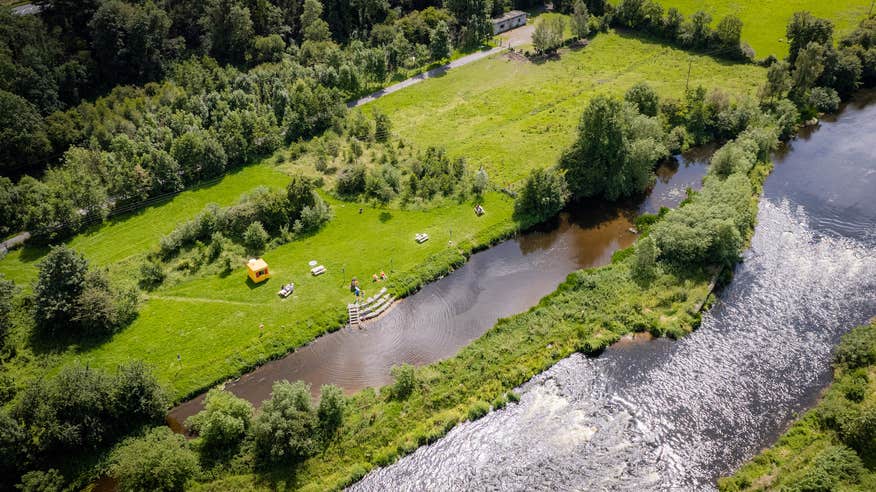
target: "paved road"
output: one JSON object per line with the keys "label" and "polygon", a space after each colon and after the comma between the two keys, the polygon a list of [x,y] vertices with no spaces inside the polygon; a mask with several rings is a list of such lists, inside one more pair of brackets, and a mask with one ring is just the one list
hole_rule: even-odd
{"label": "paved road", "polygon": [[38,13],[41,11],[41,7],[37,5],[31,4],[25,4],[12,8],[12,13],[15,15],[22,15],[20,16],[29,15],[33,15]]}
{"label": "paved road", "polygon": [[452,68],[456,68],[487,57],[507,49],[506,47],[496,47],[489,50],[480,51],[460,58],[442,66],[417,75],[396,84],[387,87],[355,101],[351,101],[346,105],[350,108],[357,107],[375,100],[385,95],[398,91],[427,79],[442,75]]}

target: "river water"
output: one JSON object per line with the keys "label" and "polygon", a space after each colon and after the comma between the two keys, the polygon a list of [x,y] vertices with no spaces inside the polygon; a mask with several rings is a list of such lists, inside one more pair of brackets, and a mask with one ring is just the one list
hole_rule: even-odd
{"label": "river water", "polygon": [[[442,279],[429,284],[376,320],[366,322],[359,328],[345,328],[322,337],[281,359],[269,363],[225,385],[227,390],[258,405],[269,397],[273,382],[284,379],[306,381],[316,394],[322,384],[334,384],[343,388],[348,394],[366,387],[378,387],[392,382],[390,367],[403,363],[422,365],[449,357],[494,326],[497,320],[526,310],[552,291],[574,270],[608,264],[613,253],[632,244],[636,236],[629,231],[637,214],[658,211],[661,206],[675,207],[684,197],[687,188],[699,189],[712,148],[703,146],[661,165],[657,170],[657,182],[647,196],[634,202],[617,205],[582,203],[561,214],[556,220],[472,256],[464,266]],[[200,396],[173,409],[167,418],[171,427],[180,431],[182,421],[202,408],[204,398]]]}
{"label": "river water", "polygon": [[436,443],[420,449],[391,466],[373,471],[353,488],[367,490],[710,490],[719,476],[729,474],[745,460],[772,443],[798,413],[813,405],[831,377],[830,358],[833,347],[848,329],[876,315],[876,125],[876,93],[868,93],[846,108],[839,118],[805,132],[774,158],[775,170],[767,180],[751,247],[716,306],[704,316],[700,329],[679,341],[628,339],[613,346],[597,358],[571,355],[521,387],[521,401],[474,422],[461,424]]}

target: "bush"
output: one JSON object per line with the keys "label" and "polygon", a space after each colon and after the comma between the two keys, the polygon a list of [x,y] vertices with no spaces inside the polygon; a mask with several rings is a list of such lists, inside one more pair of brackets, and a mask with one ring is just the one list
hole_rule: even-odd
{"label": "bush", "polygon": [[0,350],[2,350],[5,346],[8,335],[10,334],[12,323],[11,315],[13,311],[13,303],[14,297],[17,293],[17,289],[14,282],[6,280],[4,275],[0,273]]}
{"label": "bush", "polygon": [[285,380],[274,383],[271,399],[265,402],[253,425],[254,444],[257,457],[262,462],[284,463],[291,464],[297,463],[312,455],[317,449],[317,435],[319,422],[312,408],[309,386],[300,381],[293,384]]}
{"label": "bush", "polygon": [[871,457],[876,456],[876,403],[871,402],[858,408],[856,412],[845,414],[840,420],[840,435],[843,442],[855,450],[861,455],[865,457]]}
{"label": "bush", "polygon": [[489,413],[490,409],[490,404],[483,400],[479,400],[470,405],[467,411],[467,416],[468,420],[473,421],[478,419]]}
{"label": "bush", "polygon": [[820,113],[833,113],[838,110],[840,102],[840,98],[835,89],[822,87],[816,87],[810,90],[808,100],[808,104]]}
{"label": "bush", "polygon": [[393,396],[398,399],[406,399],[414,390],[417,383],[415,369],[411,364],[403,364],[399,366],[393,366],[390,373],[395,380],[392,390]]}
{"label": "bush", "polygon": [[139,282],[142,287],[148,289],[153,289],[165,281],[166,275],[160,263],[152,260],[147,260],[140,264],[140,280]]}
{"label": "bush", "polygon": [[841,482],[857,483],[860,477],[865,471],[862,461],[852,450],[844,446],[830,446],[819,453],[815,458],[812,465],[798,482],[790,490],[802,492],[822,492],[836,490],[833,488]]}
{"label": "bush", "polygon": [[15,487],[23,492],[59,492],[63,489],[64,479],[58,470],[52,469],[45,471],[31,471],[24,474],[21,478],[21,482]]}
{"label": "bush", "polygon": [[489,184],[489,180],[488,175],[485,169],[481,168],[475,174],[474,180],[472,186],[472,191],[476,196],[481,197],[486,190]]}
{"label": "bush", "polygon": [[630,88],[625,94],[624,99],[628,102],[634,105],[641,114],[651,117],[657,116],[659,105],[659,97],[654,89],[644,82],[639,82]]}
{"label": "bush", "polygon": [[565,205],[569,197],[569,192],[564,177],[554,169],[538,169],[532,170],[515,202],[514,216],[519,220],[528,219],[534,222],[541,222],[557,214]]}
{"label": "bush", "polygon": [[44,336],[61,334],[60,330],[66,330],[62,335],[103,335],[128,322],[136,315],[137,296],[135,291],[112,289],[105,272],[98,270],[89,270],[87,260],[80,254],[62,245],[52,249],[39,265],[40,271],[34,291],[35,299],[34,318],[38,328]]}
{"label": "bush", "polygon": [[64,456],[68,453],[96,449],[142,425],[162,422],[167,405],[167,399],[155,380],[139,362],[121,367],[116,377],[100,371],[77,365],[66,367],[56,377],[41,379],[25,387],[14,407],[14,416],[35,436],[39,436],[32,451],[38,456]]}
{"label": "bush", "polygon": [[332,219],[333,213],[329,205],[314,191],[314,202],[312,206],[307,206],[302,209],[299,219],[295,221],[293,229],[297,233],[306,232],[316,230]]}
{"label": "bush", "polygon": [[317,412],[319,423],[325,437],[328,438],[332,437],[340,426],[342,425],[344,409],[346,402],[342,390],[338,387],[334,385],[322,385],[321,390],[320,401]]}
{"label": "bush", "polygon": [[632,273],[635,279],[646,281],[651,279],[655,276],[657,252],[655,241],[650,235],[639,239],[636,244],[635,251],[635,259],[633,264]]}
{"label": "bush", "polygon": [[248,433],[252,424],[253,406],[249,402],[221,389],[212,389],[206,394],[204,410],[186,420],[186,425],[201,438],[201,448],[206,454],[214,456],[229,454],[233,454]]}
{"label": "bush", "polygon": [[185,436],[173,433],[168,427],[157,427],[146,433],[143,437],[128,439],[112,453],[111,474],[118,482],[121,491],[178,491],[183,490],[187,481],[199,473],[199,466],[196,454],[191,450]]}
{"label": "bush", "polygon": [[360,165],[354,165],[343,169],[337,178],[336,191],[340,196],[351,197],[355,196],[365,191],[366,171],[365,167]]}
{"label": "bush", "polygon": [[270,238],[268,234],[260,222],[257,221],[250,224],[244,233],[243,240],[244,245],[250,253],[257,254],[262,251]]}
{"label": "bush", "polygon": [[850,369],[860,368],[876,364],[876,325],[865,325],[854,329],[842,337],[842,339],[835,351],[834,358],[835,363]]}

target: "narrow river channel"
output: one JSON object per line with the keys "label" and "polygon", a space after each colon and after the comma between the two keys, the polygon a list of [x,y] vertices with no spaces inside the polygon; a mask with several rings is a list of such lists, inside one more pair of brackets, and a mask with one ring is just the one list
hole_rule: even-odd
{"label": "narrow river channel", "polygon": [[[227,390],[258,405],[269,397],[273,382],[284,379],[306,381],[317,393],[321,384],[336,384],[349,393],[368,387],[379,387],[391,382],[390,370],[393,365],[404,363],[422,365],[449,357],[494,326],[497,320],[526,310],[552,291],[574,270],[608,263],[613,253],[632,244],[636,236],[629,231],[637,214],[644,212],[656,212],[663,206],[674,207],[684,199],[687,188],[699,188],[713,148],[703,146],[658,167],[656,184],[648,195],[635,203],[608,206],[603,204],[583,203],[563,213],[557,220],[473,255],[464,266],[399,303],[385,315],[358,328],[346,328],[324,336],[281,359],[270,362],[237,380],[226,383]],[[201,396],[175,407],[167,417],[171,427],[180,431],[182,422],[203,407]]]}
{"label": "narrow river channel", "polygon": [[861,95],[834,120],[807,131],[774,158],[775,170],[767,180],[750,251],[698,331],[679,341],[626,339],[594,359],[574,354],[521,387],[521,401],[474,422],[459,425],[445,437],[386,468],[375,470],[352,488],[359,490],[704,490],[714,489],[716,478],[729,473],[761,449],[771,444],[797,414],[812,405],[830,380],[830,353],[842,334],[876,314],[876,122],[876,92]]}

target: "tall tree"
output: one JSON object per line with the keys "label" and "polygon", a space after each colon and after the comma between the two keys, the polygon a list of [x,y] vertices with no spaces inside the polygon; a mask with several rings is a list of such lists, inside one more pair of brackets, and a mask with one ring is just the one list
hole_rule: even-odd
{"label": "tall tree", "polygon": [[573,6],[573,12],[570,19],[570,25],[574,36],[579,39],[586,37],[589,33],[589,13],[583,0],[576,0]]}
{"label": "tall tree", "polygon": [[126,83],[154,80],[162,74],[164,44],[168,37],[170,26],[170,19],[165,11],[159,8],[151,0],[142,5],[126,3],[120,0],[110,0],[102,3],[89,23],[94,51],[105,80]]}
{"label": "tall tree", "polygon": [[205,12],[199,21],[203,30],[202,48],[221,61],[236,63],[243,62],[245,54],[249,47],[254,31],[249,9],[243,6],[240,0],[208,0],[205,7]]}
{"label": "tall tree", "polygon": [[468,47],[473,47],[488,39],[492,34],[492,26],[488,18],[490,2],[487,0],[445,0],[445,6],[456,19],[459,26],[458,38],[462,44]]}
{"label": "tall tree", "polygon": [[36,164],[50,152],[50,143],[47,136],[44,123],[37,110],[31,103],[19,96],[4,90],[0,89],[0,140],[3,144],[0,148],[0,173],[9,174],[19,167]]}
{"label": "tall tree", "polygon": [[832,46],[833,25],[829,20],[825,19],[817,18],[808,12],[795,12],[786,29],[786,36],[789,41],[789,62],[793,65],[796,61],[799,52],[806,47],[812,42],[825,46]]}

